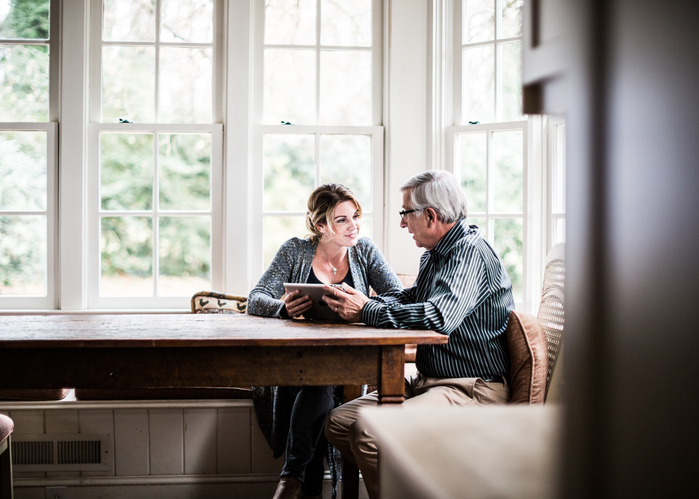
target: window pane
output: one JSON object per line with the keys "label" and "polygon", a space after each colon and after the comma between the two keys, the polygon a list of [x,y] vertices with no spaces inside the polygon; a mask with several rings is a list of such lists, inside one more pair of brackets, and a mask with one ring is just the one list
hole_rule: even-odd
{"label": "window pane", "polygon": [[49,39],[49,20],[50,0],[19,1],[17,0],[0,0],[0,38],[9,39]]}
{"label": "window pane", "polygon": [[159,134],[159,208],[165,210],[207,210],[211,209],[210,196],[211,184],[210,180],[211,162],[211,134]]}
{"label": "window pane", "polygon": [[45,131],[29,132],[24,131],[12,132],[0,132],[0,188],[0,210],[14,210],[18,211],[43,210],[47,209],[47,137]]}
{"label": "window pane", "polygon": [[264,194],[263,209],[269,211],[306,211],[307,200],[314,188],[315,182],[315,140],[313,135],[274,135],[266,134],[264,138],[263,152],[264,174]]}
{"label": "window pane", "polygon": [[494,39],[495,31],[494,4],[494,0],[463,0],[462,15],[462,37],[463,43],[472,43]]}
{"label": "window pane", "polygon": [[522,34],[522,9],[524,2],[523,0],[502,0],[501,4],[502,22],[502,29],[501,37],[503,38],[519,36]]}
{"label": "window pane", "polygon": [[45,45],[0,45],[0,121],[16,122],[29,121],[44,122],[48,120],[49,88],[49,47]]}
{"label": "window pane", "polygon": [[103,122],[117,122],[121,118],[134,122],[154,122],[155,58],[155,47],[129,47],[109,46],[102,49],[102,112]]}
{"label": "window pane", "polygon": [[103,0],[103,40],[108,41],[155,41],[155,0]]}
{"label": "window pane", "polygon": [[316,76],[315,63],[315,52],[308,50],[282,50],[270,49],[265,51],[264,70],[264,89],[263,94],[264,122],[270,124],[278,124],[282,121],[305,125],[316,124],[315,80]]}
{"label": "window pane", "polygon": [[468,212],[483,213],[487,212],[487,178],[486,133],[473,133],[458,135],[458,151],[460,159],[460,170],[461,184],[466,195]]}
{"label": "window pane", "polygon": [[315,45],[316,5],[316,0],[267,0],[265,10],[265,44],[290,44]]}
{"label": "window pane", "polygon": [[501,259],[509,276],[512,283],[514,297],[515,301],[522,301],[523,265],[523,223],[522,219],[494,219],[494,249]]}
{"label": "window pane", "polygon": [[500,45],[499,49],[500,53],[499,55],[501,67],[501,79],[502,103],[501,105],[503,121],[523,120],[522,109],[521,61],[521,43],[518,41]]}
{"label": "window pane", "polygon": [[371,125],[372,101],[371,53],[367,51],[322,51],[321,55],[320,82],[320,123],[324,125]]}
{"label": "window pane", "polygon": [[164,42],[187,42],[210,43],[213,38],[213,0],[162,0],[160,40]]}
{"label": "window pane", "polygon": [[492,122],[494,118],[494,48],[490,46],[465,49],[463,53],[462,104],[462,113],[464,124],[469,121]]}
{"label": "window pane", "polygon": [[100,133],[100,185],[101,209],[106,210],[152,210],[153,176],[153,135],[149,133],[136,134]]}
{"label": "window pane", "polygon": [[498,213],[523,213],[523,133],[519,131],[493,132],[494,166],[494,211]]}
{"label": "window pane", "polygon": [[190,296],[201,289],[211,289],[211,219],[207,216],[188,217],[164,217],[159,220],[159,267],[158,296]]}
{"label": "window pane", "polygon": [[364,210],[371,210],[371,191],[372,169],[371,140],[370,136],[352,135],[322,135],[320,146],[321,174],[320,183],[340,183],[351,190]]}
{"label": "window pane", "polygon": [[0,295],[46,296],[47,291],[47,220],[45,216],[0,216]]}
{"label": "window pane", "polygon": [[282,243],[292,237],[305,237],[308,233],[305,223],[305,216],[291,216],[283,217],[269,216],[264,218],[263,223],[263,236],[264,268],[268,267]]}
{"label": "window pane", "polygon": [[152,233],[152,219],[148,217],[103,217],[101,221],[101,271],[100,292],[101,296],[153,296],[153,279],[152,256],[153,252]]}
{"label": "window pane", "polygon": [[212,123],[212,49],[168,48],[160,48],[159,109],[159,123]]}
{"label": "window pane", "polygon": [[333,46],[372,46],[372,0],[346,0],[340,3],[335,0],[321,0],[321,44]]}

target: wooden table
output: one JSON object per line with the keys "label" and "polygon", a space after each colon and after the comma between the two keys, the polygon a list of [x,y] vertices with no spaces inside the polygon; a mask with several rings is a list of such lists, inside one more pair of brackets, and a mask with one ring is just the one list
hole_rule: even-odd
{"label": "wooden table", "polygon": [[[0,316],[0,387],[20,389],[43,388],[166,388],[295,385],[378,385],[380,403],[399,403],[403,401],[405,344],[444,344],[448,337],[431,331],[383,329],[354,324],[261,318],[244,314],[154,314],[150,315],[48,315]],[[343,480],[343,498],[357,497],[357,471],[346,465]]]}
{"label": "wooden table", "polygon": [[4,351],[0,365],[0,387],[21,389],[36,388],[154,388],[295,385],[378,385],[381,403],[400,403],[403,399],[404,348],[406,344],[438,344],[447,342],[447,337],[431,331],[380,329],[358,324],[272,319],[240,314],[154,314],[150,315],[33,315],[0,317],[0,346]]}

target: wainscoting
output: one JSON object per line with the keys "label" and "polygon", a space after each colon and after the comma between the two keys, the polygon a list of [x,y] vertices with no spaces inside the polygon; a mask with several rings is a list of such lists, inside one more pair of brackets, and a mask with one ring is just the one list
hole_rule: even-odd
{"label": "wainscoting", "polygon": [[251,400],[201,400],[183,401],[87,402],[72,400],[68,399],[56,402],[0,402],[0,412],[9,415],[15,422],[14,438],[19,441],[24,436],[43,434],[65,434],[66,439],[82,434],[106,435],[108,440],[103,453],[113,453],[105,459],[106,469],[98,471],[78,471],[80,465],[72,465],[72,471],[27,471],[31,466],[22,466],[14,472],[15,499],[45,499],[47,487],[59,494],[65,486],[64,498],[218,498],[263,498],[272,496],[284,460],[273,459],[271,451],[257,424]]}
{"label": "wainscoting", "polygon": [[[96,469],[94,464],[63,466],[71,471],[26,471],[31,466],[23,465],[14,471],[14,499],[96,499],[267,499],[273,496],[284,459],[275,459],[258,425],[251,400],[101,401],[91,402],[75,400],[72,391],[64,400],[53,402],[0,402],[0,413],[10,416],[16,425],[12,438],[18,441],[63,433],[68,441],[104,436],[101,452],[103,465],[99,471],[86,471],[79,468]],[[329,499],[331,494],[330,474],[326,473],[323,497]],[[368,499],[365,488],[360,480],[360,499]]]}

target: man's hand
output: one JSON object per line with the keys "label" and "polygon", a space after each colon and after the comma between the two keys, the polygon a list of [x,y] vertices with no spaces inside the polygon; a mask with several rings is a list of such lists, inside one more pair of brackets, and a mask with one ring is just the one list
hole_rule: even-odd
{"label": "man's hand", "polygon": [[328,304],[330,309],[338,313],[345,320],[352,322],[361,322],[361,314],[364,304],[370,300],[364,294],[348,285],[343,282],[342,289],[325,285],[322,289],[328,293],[322,298]]}

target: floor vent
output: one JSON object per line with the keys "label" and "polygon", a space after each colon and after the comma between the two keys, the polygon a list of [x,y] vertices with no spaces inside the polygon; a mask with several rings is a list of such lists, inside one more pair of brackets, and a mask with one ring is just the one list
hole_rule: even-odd
{"label": "floor vent", "polygon": [[12,454],[13,468],[17,471],[88,471],[107,470],[111,469],[111,457],[110,440],[108,434],[23,434],[12,434]]}

